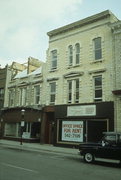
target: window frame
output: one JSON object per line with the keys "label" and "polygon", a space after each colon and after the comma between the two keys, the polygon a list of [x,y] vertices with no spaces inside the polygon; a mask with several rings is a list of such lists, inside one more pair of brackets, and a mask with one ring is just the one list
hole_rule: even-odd
{"label": "window frame", "polygon": [[[56,100],[56,82],[51,82],[49,85],[50,86],[50,104],[55,104],[55,100]],[[54,90],[53,90],[54,87]],[[54,85],[54,86],[53,86]],[[53,87],[52,87],[53,86]]]}
{"label": "window frame", "polygon": [[15,96],[14,98],[15,94],[15,93],[14,89],[10,89],[12,90],[9,90],[9,106],[12,107],[14,106],[14,102]]}
{"label": "window frame", "polygon": [[[103,97],[103,93],[102,80],[102,75],[98,75],[93,77],[94,83],[94,101],[97,102],[102,101]],[[101,78],[101,82],[98,86],[98,83],[97,85],[95,84],[99,81],[95,80],[98,79]],[[99,93],[100,94],[101,92],[101,96],[98,96],[95,94]],[[97,82],[96,83],[96,81],[97,81]]]}
{"label": "window frame", "polygon": [[95,61],[97,61],[101,59],[102,59],[102,38],[100,37],[95,38],[93,39],[94,49],[94,57]]}
{"label": "window frame", "polygon": [[75,63],[76,65],[80,64],[80,45],[81,44],[77,43],[75,45]]}
{"label": "window frame", "polygon": [[[67,102],[71,104],[72,103],[79,103],[79,91],[80,87],[79,82],[79,78],[75,78],[77,79],[73,79],[67,80],[68,87],[67,94],[68,92],[67,96],[68,100],[67,98]],[[78,83],[78,87],[77,85]],[[78,99],[77,97],[78,95]]]}
{"label": "window frame", "polygon": [[57,49],[53,50],[51,52],[51,70],[56,70],[57,68]]}
{"label": "window frame", "polygon": [[73,47],[74,46],[70,45],[68,47],[68,64],[69,66],[73,66]]}
{"label": "window frame", "polygon": [[[40,104],[40,85],[35,85],[34,88],[34,102],[36,105]],[[38,88],[38,89],[37,90],[37,88]]]}
{"label": "window frame", "polygon": [[[20,106],[25,106],[27,102],[27,87],[24,87],[20,88],[20,95],[19,102]],[[25,98],[24,99],[24,97],[25,97]]]}

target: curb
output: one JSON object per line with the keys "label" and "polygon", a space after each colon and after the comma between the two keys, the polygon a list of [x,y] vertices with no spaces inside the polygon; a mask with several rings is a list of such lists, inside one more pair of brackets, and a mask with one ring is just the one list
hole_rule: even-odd
{"label": "curb", "polygon": [[[63,148],[62,150],[58,149],[54,149],[50,148],[52,149],[47,149],[43,147],[42,148],[32,147],[25,147],[25,145],[11,145],[0,143],[0,146],[4,148],[12,149],[16,150],[20,150],[34,152],[41,152],[39,153],[44,152],[58,153],[61,154],[59,153],[74,155],[78,155],[78,149],[72,149],[70,150],[75,152],[73,152],[68,151],[67,152],[67,148],[66,149]],[[58,148],[57,146],[56,148]],[[64,150],[65,150],[66,150],[65,152]]]}

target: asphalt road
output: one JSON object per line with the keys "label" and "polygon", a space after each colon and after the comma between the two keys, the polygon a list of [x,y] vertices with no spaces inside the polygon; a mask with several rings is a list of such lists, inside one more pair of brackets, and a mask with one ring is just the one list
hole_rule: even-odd
{"label": "asphalt road", "polygon": [[2,147],[0,147],[0,180],[89,180],[120,180],[121,178],[121,168],[118,164],[114,164],[102,162],[97,162],[94,164],[87,164],[80,160],[80,156],[78,155],[71,155],[63,154],[48,152],[33,152],[18,150],[7,149]]}

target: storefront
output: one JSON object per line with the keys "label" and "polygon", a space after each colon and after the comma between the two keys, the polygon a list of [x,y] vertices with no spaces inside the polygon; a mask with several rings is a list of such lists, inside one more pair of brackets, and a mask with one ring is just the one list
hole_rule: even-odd
{"label": "storefront", "polygon": [[101,102],[99,103],[88,104],[68,105],[61,105],[55,106],[55,129],[56,129],[54,138],[55,137],[54,141],[55,145],[66,146],[75,146],[75,147],[81,142],[85,142],[89,141],[92,142],[96,142],[100,140],[102,136],[102,132],[109,131],[113,131],[114,129],[114,103],[112,102]]}
{"label": "storefront", "polygon": [[[3,109],[2,114],[3,125],[2,130],[2,138],[6,139],[19,140],[21,137],[22,135],[23,141],[30,142],[40,142],[41,130],[41,125],[42,115],[41,110],[32,108],[28,108],[26,107],[24,108],[11,108]],[[23,113],[24,111],[24,115]]]}

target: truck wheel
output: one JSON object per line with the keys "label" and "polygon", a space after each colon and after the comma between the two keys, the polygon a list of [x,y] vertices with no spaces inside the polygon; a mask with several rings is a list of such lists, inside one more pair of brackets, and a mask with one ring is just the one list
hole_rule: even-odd
{"label": "truck wheel", "polygon": [[88,152],[84,154],[84,161],[88,163],[92,163],[94,160],[94,155],[91,153]]}

